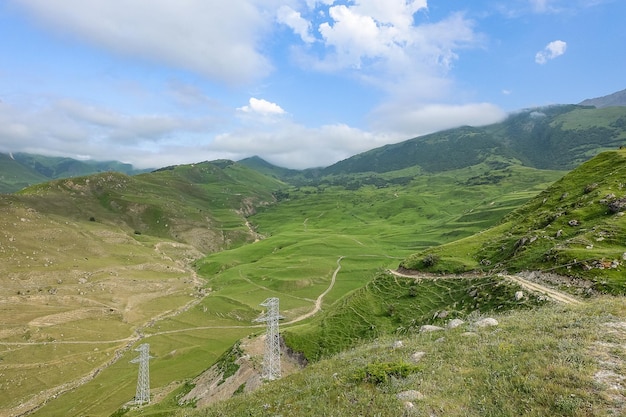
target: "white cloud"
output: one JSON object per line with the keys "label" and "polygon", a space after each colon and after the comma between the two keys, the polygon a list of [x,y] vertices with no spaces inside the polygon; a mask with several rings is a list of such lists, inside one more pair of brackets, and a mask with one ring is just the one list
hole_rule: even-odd
{"label": "white cloud", "polygon": [[41,22],[82,41],[88,42],[130,57],[140,57],[196,72],[212,79],[235,84],[247,82],[267,75],[272,69],[271,62],[259,51],[260,41],[271,28],[272,22],[264,16],[275,8],[280,0],[188,0],[181,2],[166,0],[134,0],[130,2],[122,0],[13,0],[16,6],[26,10]]}
{"label": "white cloud", "polygon": [[46,155],[85,156],[98,160],[111,159],[131,163],[141,168],[162,166],[223,158],[237,160],[254,155],[258,155],[276,165],[298,169],[316,166],[327,166],[361,152],[423,134],[459,125],[479,125],[499,121],[504,113],[494,106],[483,103],[456,106],[434,105],[406,108],[389,104],[377,109],[375,131],[368,131],[340,123],[309,127],[292,121],[278,105],[262,99],[251,98],[248,105],[238,110],[246,116],[235,126],[221,120],[160,114],[127,114],[103,107],[67,99],[56,100],[36,106],[31,104],[21,108],[5,102],[0,102],[0,152],[20,151]]}
{"label": "white cloud", "polygon": [[535,57],[535,62],[539,64],[544,64],[548,61],[562,55],[566,52],[567,47],[567,43],[558,39],[547,44],[545,48],[537,53]]}
{"label": "white cloud", "polygon": [[342,124],[325,125],[317,128],[309,128],[299,124],[285,121],[277,129],[265,130],[260,127],[249,127],[217,136],[213,142],[203,149],[226,154],[232,159],[240,159],[251,156],[257,155],[270,162],[279,166],[295,169],[320,166],[327,166],[361,152],[389,143],[390,139],[387,135],[378,135]]}
{"label": "white cloud", "polygon": [[498,107],[489,103],[471,103],[458,105],[438,104],[428,104],[409,106],[396,103],[388,103],[378,108],[373,114],[374,126],[378,131],[395,132],[395,137],[407,138],[419,136],[450,128],[467,125],[472,126],[480,126],[500,122],[506,117],[506,113]]}
{"label": "white cloud", "polygon": [[314,37],[311,33],[311,23],[302,17],[300,13],[288,6],[284,5],[277,10],[277,18],[278,22],[286,25],[292,29],[294,33],[298,34],[303,41],[307,43],[311,43],[315,41]]}
{"label": "white cloud", "polygon": [[278,104],[267,101],[263,99],[258,99],[253,97],[249,99],[249,105],[238,108],[238,110],[242,111],[246,113],[254,113],[265,116],[270,115],[281,115],[286,113]]}
{"label": "white cloud", "polygon": [[[125,114],[106,108],[87,104],[73,100],[61,99],[34,105],[30,103],[25,107],[0,102],[0,152],[27,152],[48,155],[64,155],[74,157],[81,155],[87,155],[94,159],[102,160],[111,159],[139,164],[143,167],[155,167],[145,157],[146,152],[161,152],[171,144],[188,143],[187,138],[211,131],[219,122],[208,117],[200,118],[190,118],[164,114]],[[195,157],[193,150],[188,149],[189,156]]]}
{"label": "white cloud", "polygon": [[[317,27],[319,39],[316,44],[324,48],[300,48],[294,55],[304,68],[327,72],[347,71],[350,75],[388,94],[412,95],[421,98],[434,97],[441,99],[444,85],[450,85],[449,74],[462,49],[481,47],[485,38],[474,30],[475,23],[462,13],[453,13],[443,19],[435,21],[420,19],[419,12],[427,8],[427,1],[383,0],[361,0],[353,3],[332,5],[322,16],[321,23]],[[321,21],[317,15],[315,21]]]}
{"label": "white cloud", "polygon": [[336,68],[361,68],[363,63],[369,60],[395,61],[406,56],[406,50],[410,50],[415,44],[419,43],[421,35],[416,32],[417,28],[413,23],[413,16],[418,10],[426,8],[426,1],[385,0],[361,0],[352,5],[335,5],[330,7],[328,11],[329,20],[320,24],[318,28],[326,47],[334,49],[334,53],[327,56],[325,61],[326,65],[334,63]]}

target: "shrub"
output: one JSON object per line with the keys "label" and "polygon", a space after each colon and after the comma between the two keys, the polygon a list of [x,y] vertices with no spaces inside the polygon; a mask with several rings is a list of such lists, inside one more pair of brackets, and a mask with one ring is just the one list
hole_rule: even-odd
{"label": "shrub", "polygon": [[421,370],[418,366],[409,364],[402,362],[379,362],[368,364],[365,368],[357,370],[353,378],[356,381],[363,381],[375,384],[387,383],[391,377],[400,378],[405,378],[409,375],[417,372]]}
{"label": "shrub", "polygon": [[423,266],[427,268],[435,266],[440,259],[438,255],[432,254],[427,254],[422,260],[422,262]]}

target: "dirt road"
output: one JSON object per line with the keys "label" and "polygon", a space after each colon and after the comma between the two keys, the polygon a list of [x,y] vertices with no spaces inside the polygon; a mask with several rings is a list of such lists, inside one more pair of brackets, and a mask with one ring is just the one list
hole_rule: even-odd
{"label": "dirt road", "polygon": [[[534,282],[532,282],[518,276],[499,274],[497,275],[500,277],[516,283],[522,287],[528,290],[536,293],[540,293],[558,302],[566,304],[581,304],[581,301],[571,296],[554,289],[545,286]],[[387,270],[392,274],[399,277],[426,279],[459,279],[470,278],[470,275],[437,275],[422,273],[414,274],[416,275],[402,273],[394,270]]]}

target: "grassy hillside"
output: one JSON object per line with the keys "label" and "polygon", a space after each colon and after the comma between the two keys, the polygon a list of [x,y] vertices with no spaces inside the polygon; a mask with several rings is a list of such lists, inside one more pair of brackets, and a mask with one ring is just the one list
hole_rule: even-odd
{"label": "grassy hillside", "polygon": [[[152,342],[152,353],[162,360],[153,367],[153,380],[159,387],[193,375],[206,367],[236,340],[250,330],[223,329],[217,337],[209,332],[191,331],[182,335],[159,333],[158,322],[189,311],[201,320],[204,313],[200,303],[210,291],[189,265],[208,252],[236,246],[255,240],[255,235],[246,224],[246,218],[256,206],[274,201],[271,192],[282,184],[228,160],[177,167],[132,177],[115,172],[55,181],[27,188],[19,193],[0,196],[0,295],[4,319],[0,326],[0,364],[3,382],[0,386],[0,415],[20,414],[48,401],[40,415],[109,415],[134,394],[136,368],[128,363],[136,355],[132,348],[142,341]],[[85,391],[68,393],[51,402],[52,398],[77,387],[84,387]],[[183,322],[169,329],[185,328],[189,325]]]}
{"label": "grassy hillside", "polygon": [[0,154],[0,193],[10,193],[18,191],[31,185],[43,183],[55,179],[89,175],[95,173],[110,172],[117,172],[130,175],[146,172],[146,170],[135,170],[132,165],[114,161],[81,161],[70,158],[60,157],[52,157],[22,153]]}
{"label": "grassy hillside", "polygon": [[274,416],[278,415],[309,416],[451,416],[477,417],[492,416],[618,416],[626,412],[625,400],[620,377],[626,371],[625,336],[626,311],[621,299],[601,298],[581,306],[573,307],[550,304],[536,308],[493,315],[499,323],[497,327],[481,328],[473,326],[475,318],[471,317],[460,327],[443,331],[384,336],[372,343],[360,345],[311,365],[301,372],[268,384],[253,394],[242,394],[204,410],[183,410],[176,415],[189,417],[232,416]]}
{"label": "grassy hillside", "polygon": [[367,284],[342,299],[338,303],[306,325],[284,331],[283,335],[289,347],[303,354],[309,360],[315,361],[339,353],[365,341],[392,335],[402,337],[418,332],[421,326],[426,324],[443,326],[452,319],[466,319],[470,314],[502,312],[512,309],[528,308],[540,305],[544,302],[533,297],[516,300],[514,295],[521,288],[494,276],[443,279],[437,280],[398,278],[388,273],[380,272]]}
{"label": "grassy hillside", "polygon": [[48,180],[45,176],[24,166],[8,155],[0,153],[0,193],[10,193],[21,189],[33,184],[40,183]]}
{"label": "grassy hillside", "polygon": [[[626,150],[614,150],[599,155],[570,173],[527,203],[504,218],[500,224],[478,235],[443,246],[414,254],[401,263],[404,268],[430,271],[507,270],[513,272],[523,270],[534,270],[558,273],[588,280],[596,290],[624,294],[625,282],[624,266],[625,250],[623,242],[626,237],[626,218],[622,215],[626,208],[624,185],[626,181]],[[429,254],[438,261],[425,265],[424,261]]]}
{"label": "grassy hillside", "polygon": [[118,173],[108,173],[55,181],[28,188],[18,193],[19,199],[39,211],[65,216],[75,219],[96,221],[128,228],[136,234],[146,234],[189,243],[205,252],[211,252],[242,243],[253,239],[249,229],[245,225],[245,217],[254,211],[254,207],[273,201],[271,192],[282,185],[279,181],[266,177],[235,163],[224,161],[165,168],[155,172],[131,177]]}

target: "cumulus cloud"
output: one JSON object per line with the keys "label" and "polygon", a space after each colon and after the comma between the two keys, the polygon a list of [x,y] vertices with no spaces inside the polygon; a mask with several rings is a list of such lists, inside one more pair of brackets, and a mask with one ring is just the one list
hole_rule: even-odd
{"label": "cumulus cloud", "polygon": [[426,18],[427,0],[361,0],[342,4],[333,3],[330,8],[318,1],[307,2],[312,9],[305,16],[315,23],[313,33],[317,38],[314,48],[307,45],[301,48],[295,48],[294,57],[305,68],[329,73],[336,72],[346,73],[358,80],[392,97],[408,95],[423,100],[432,98],[441,99],[450,89],[450,73],[462,50],[479,47],[484,44],[484,36],[475,30],[475,22],[462,13],[453,13],[439,20]]}
{"label": "cumulus cloud", "polygon": [[245,113],[254,113],[265,116],[270,115],[281,115],[286,113],[278,104],[267,101],[263,99],[258,99],[253,97],[249,99],[249,104],[246,106],[244,106],[237,109]]}
{"label": "cumulus cloud", "polygon": [[547,61],[555,58],[562,55],[566,52],[567,47],[567,43],[558,39],[547,44],[545,48],[537,53],[535,57],[535,62],[541,65],[547,63]]}
{"label": "cumulus cloud", "polygon": [[272,22],[265,18],[265,14],[275,9],[278,0],[231,0],[227,2],[219,0],[187,0],[183,2],[175,2],[168,0],[135,0],[131,2],[120,0],[57,0],[53,2],[46,0],[13,0],[16,6],[26,10],[38,20],[82,41],[92,43],[120,54],[147,59],[196,72],[212,79],[233,84],[242,83],[265,76],[271,71],[272,65],[259,49],[259,42],[270,29]]}
{"label": "cumulus cloud", "polygon": [[277,21],[288,26],[306,43],[311,43],[315,41],[314,37],[311,33],[311,23],[302,17],[300,13],[288,6],[284,5],[277,10]]}

